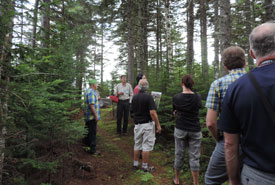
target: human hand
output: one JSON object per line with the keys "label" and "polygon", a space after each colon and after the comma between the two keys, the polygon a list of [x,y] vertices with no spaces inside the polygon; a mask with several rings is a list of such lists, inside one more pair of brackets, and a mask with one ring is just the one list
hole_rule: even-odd
{"label": "human hand", "polygon": [[119,92],[118,95],[124,95],[124,93],[123,92]]}
{"label": "human hand", "polygon": [[159,126],[157,126],[157,128],[156,133],[161,134],[161,132],[162,128]]}

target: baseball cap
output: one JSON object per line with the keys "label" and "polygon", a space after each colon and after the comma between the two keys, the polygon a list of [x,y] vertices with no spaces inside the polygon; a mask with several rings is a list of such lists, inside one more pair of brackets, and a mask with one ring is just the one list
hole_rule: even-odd
{"label": "baseball cap", "polygon": [[89,80],[89,84],[92,85],[96,84],[98,82],[94,79],[90,79],[92,80]]}

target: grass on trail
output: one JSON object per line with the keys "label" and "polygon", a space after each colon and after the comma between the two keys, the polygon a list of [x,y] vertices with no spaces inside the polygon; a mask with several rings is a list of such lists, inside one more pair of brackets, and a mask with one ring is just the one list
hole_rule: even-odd
{"label": "grass on trail", "polygon": [[[123,172],[124,173],[120,174],[122,180],[122,184],[133,185],[166,185],[172,184],[172,179],[174,175],[173,165],[174,159],[174,142],[173,140],[168,143],[159,143],[161,136],[157,135],[156,143],[154,149],[150,154],[150,165],[155,166],[156,170],[151,173],[145,173],[140,170],[135,171],[132,169],[133,153],[134,140],[133,137],[133,123],[129,122],[128,129],[128,135],[118,137],[116,134],[116,118],[112,114],[112,108],[101,109],[101,116],[102,120],[98,124],[99,129],[97,138],[99,138],[97,142],[101,149],[102,150],[112,153],[112,156],[118,156],[124,164],[119,164],[118,168],[124,167]],[[181,184],[187,185],[192,184],[192,177],[191,172],[189,166],[188,156],[188,152],[186,152],[184,161],[184,168],[181,172],[180,177]],[[204,174],[200,174],[200,184],[204,184]],[[141,164],[141,160],[139,163]]]}

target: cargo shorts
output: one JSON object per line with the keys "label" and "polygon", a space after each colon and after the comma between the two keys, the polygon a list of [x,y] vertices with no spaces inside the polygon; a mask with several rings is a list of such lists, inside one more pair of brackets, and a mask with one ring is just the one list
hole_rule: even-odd
{"label": "cargo shorts", "polygon": [[134,146],[134,150],[151,151],[153,150],[155,142],[155,124],[153,121],[151,122],[140,124],[136,124],[134,130],[134,139],[135,143]]}

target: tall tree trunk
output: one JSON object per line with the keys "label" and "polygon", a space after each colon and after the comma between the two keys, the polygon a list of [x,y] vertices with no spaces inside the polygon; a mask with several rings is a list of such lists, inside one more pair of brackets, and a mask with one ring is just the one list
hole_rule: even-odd
{"label": "tall tree trunk", "polygon": [[205,78],[205,84],[207,88],[209,83],[208,68],[208,63],[207,46],[207,13],[206,15],[207,8],[207,4],[206,0],[200,0],[200,28],[201,34],[200,32],[201,40],[201,51],[202,69],[202,75],[204,80]]}
{"label": "tall tree trunk", "polygon": [[42,44],[43,48],[47,48],[49,47],[50,35],[50,6],[51,0],[43,0],[43,7],[44,5],[43,9],[42,24],[42,29],[43,27],[42,34],[43,41]]}
{"label": "tall tree trunk", "polygon": [[[232,36],[232,28],[231,15],[231,11],[230,0],[220,0],[221,13],[220,20],[221,22],[220,26],[221,30],[221,40],[220,38],[221,44],[221,51],[222,51],[228,47],[231,46]],[[221,75],[223,76],[227,74],[228,72],[224,69],[223,64],[223,62],[221,62]]]}
{"label": "tall tree trunk", "polygon": [[[246,31],[246,35],[249,35],[251,32],[252,31],[251,24],[253,22],[251,18],[251,9],[250,0],[246,0],[244,1],[245,9],[245,21]],[[253,59],[252,58],[249,53],[249,41],[247,38],[247,45],[245,50],[247,51],[247,61],[249,69],[249,70],[253,69],[254,65]]]}
{"label": "tall tree trunk", "polygon": [[94,57],[94,66],[93,64],[94,70],[94,77],[93,75],[94,79],[96,79],[96,68],[97,54],[97,49],[96,51],[97,47],[97,43],[95,39],[95,44]]}
{"label": "tall tree trunk", "polygon": [[132,11],[132,0],[129,0],[127,5],[128,9],[127,7],[128,20],[127,24],[128,30],[127,39],[128,57],[128,82],[133,85],[134,83],[134,73],[133,75],[134,67],[134,56],[133,39],[133,27],[132,22],[133,18]]}
{"label": "tall tree trunk", "polygon": [[157,17],[156,23],[157,21],[156,30],[156,73],[157,77],[159,73],[160,61],[160,41],[161,27],[160,23],[161,21],[161,17],[160,2],[162,0],[157,0],[157,12],[156,19]]}
{"label": "tall tree trunk", "polygon": [[166,71],[167,69],[166,74],[167,74],[166,78],[169,79],[170,77],[172,61],[172,47],[171,32],[171,28],[170,11],[170,0],[165,0],[165,21],[166,29],[165,33],[166,39]]}
{"label": "tall tree trunk", "polygon": [[146,66],[148,62],[148,54],[147,31],[147,24],[148,18],[145,16],[147,16],[148,6],[147,0],[141,0],[139,1],[138,2],[138,18],[139,22],[138,33],[138,65],[139,69],[138,67],[138,72],[145,73],[146,71]]}
{"label": "tall tree trunk", "polygon": [[144,71],[143,71],[145,75],[147,73],[148,65],[148,28],[147,28],[149,20],[148,7],[148,0],[144,0],[143,7],[143,31],[144,29],[143,34],[143,38],[142,36],[143,44],[143,54],[144,52],[143,59],[144,63],[143,61],[144,68],[143,66]]}
{"label": "tall tree trunk", "polygon": [[214,39],[214,79],[217,79],[219,76],[219,47],[220,49],[219,42],[219,34],[220,30],[219,23],[219,0],[215,0],[214,3],[214,31],[213,35]]}
{"label": "tall tree trunk", "polygon": [[187,55],[186,53],[187,59],[187,73],[192,74],[193,72],[193,68],[194,50],[193,46],[194,30],[194,4],[193,0],[188,0],[187,7]]}
{"label": "tall tree trunk", "polygon": [[13,14],[15,6],[15,2],[12,0],[3,0],[0,5],[0,11],[4,14],[0,16],[0,44],[0,185],[2,185],[2,177],[4,164],[5,154],[4,152],[5,148],[5,137],[6,131],[5,127],[7,123],[8,111],[8,102],[9,94],[8,89],[10,80],[10,76],[9,72],[10,72],[12,56],[10,52],[12,46],[12,42],[13,22]]}
{"label": "tall tree trunk", "polygon": [[32,35],[32,39],[31,41],[32,45],[31,43],[32,48],[35,48],[36,42],[36,38],[37,26],[37,22],[38,18],[37,20],[38,12],[39,0],[35,0],[34,8],[33,19],[33,26]]}
{"label": "tall tree trunk", "polygon": [[21,17],[20,15],[21,21],[21,27],[20,25],[21,29],[20,42],[20,44],[23,44],[23,37],[24,33],[23,35],[24,29],[24,0],[21,0]]}
{"label": "tall tree trunk", "polygon": [[101,57],[100,61],[101,71],[100,70],[101,78],[101,84],[103,84],[103,80],[104,68],[103,53],[104,46],[103,42],[104,36],[104,27],[103,16],[102,14],[101,27]]}
{"label": "tall tree trunk", "polygon": [[84,55],[85,57],[83,49],[80,49],[77,53],[77,58],[76,56],[77,64],[77,72],[76,83],[76,87],[80,96],[82,93],[83,80],[84,68]]}
{"label": "tall tree trunk", "polygon": [[65,0],[62,0],[62,7],[61,11],[62,19],[62,24],[60,36],[60,45],[62,45],[65,40],[65,30],[66,30],[65,26],[66,22],[65,7]]}
{"label": "tall tree trunk", "polygon": [[270,21],[270,20],[274,19],[273,11],[274,3],[275,5],[274,0],[264,0],[264,10],[265,8],[264,20],[263,18],[264,22]]}

